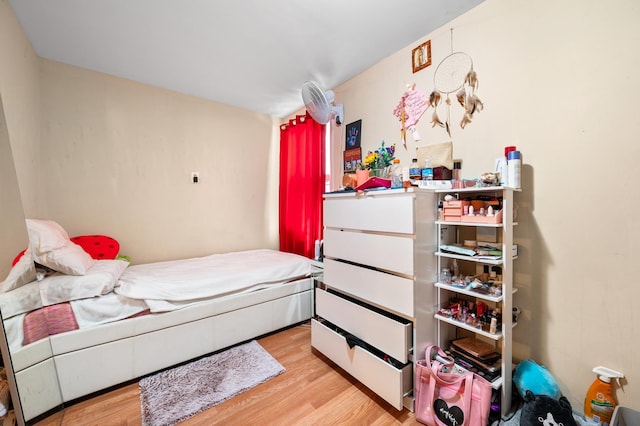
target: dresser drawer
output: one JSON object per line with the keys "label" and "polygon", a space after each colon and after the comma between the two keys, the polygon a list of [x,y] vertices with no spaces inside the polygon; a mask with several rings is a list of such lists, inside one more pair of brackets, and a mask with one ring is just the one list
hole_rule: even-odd
{"label": "dresser drawer", "polygon": [[311,323],[311,343],[313,347],[322,353],[344,370],[388,402],[399,411],[403,409],[403,399],[413,388],[413,364],[409,363],[398,369],[358,346],[350,348],[344,337],[312,318]]}
{"label": "dresser drawer", "polygon": [[332,229],[324,229],[324,257],[337,258],[414,277],[414,239],[410,237],[374,234],[359,232],[343,231]]}
{"label": "dresser drawer", "polygon": [[376,196],[366,195],[361,197],[348,198],[324,199],[324,227],[360,230],[374,230],[380,232],[414,234],[414,197],[410,195],[396,195]]}
{"label": "dresser drawer", "polygon": [[324,273],[323,282],[329,286],[361,299],[365,300],[373,304],[411,318],[414,317],[414,283],[412,279],[398,276],[326,258],[324,262]]}
{"label": "dresser drawer", "polygon": [[409,352],[412,347],[412,321],[394,318],[375,311],[331,292],[316,288],[316,314],[343,329],[395,359],[406,364],[409,360]]}

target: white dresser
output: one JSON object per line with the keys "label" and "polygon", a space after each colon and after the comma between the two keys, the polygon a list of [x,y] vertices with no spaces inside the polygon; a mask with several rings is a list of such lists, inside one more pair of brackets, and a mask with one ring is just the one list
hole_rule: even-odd
{"label": "white dresser", "polygon": [[437,239],[435,235],[436,199],[434,191],[418,189],[400,189],[359,193],[334,193],[324,195],[324,276],[321,284],[316,287],[316,316],[312,320],[312,346],[322,353],[397,409],[413,409],[413,382],[414,360],[424,358],[425,346],[436,342],[435,297],[433,282],[437,279],[435,253]]}

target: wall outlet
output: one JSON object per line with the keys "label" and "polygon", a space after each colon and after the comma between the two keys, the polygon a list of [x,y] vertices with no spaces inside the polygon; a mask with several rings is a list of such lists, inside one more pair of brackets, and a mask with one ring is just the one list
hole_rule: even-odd
{"label": "wall outlet", "polygon": [[196,184],[199,183],[199,173],[197,172],[192,172],[191,177],[192,183]]}

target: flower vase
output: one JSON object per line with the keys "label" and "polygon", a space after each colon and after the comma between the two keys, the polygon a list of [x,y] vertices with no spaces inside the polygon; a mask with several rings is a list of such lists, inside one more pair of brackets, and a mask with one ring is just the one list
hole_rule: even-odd
{"label": "flower vase", "polygon": [[366,182],[369,177],[369,171],[367,170],[358,170],[360,169],[356,170],[356,187],[359,186],[365,182]]}
{"label": "flower vase", "polygon": [[383,167],[385,168],[376,168],[372,169],[373,175],[374,176],[384,178],[388,178],[389,174],[389,168],[387,167]]}

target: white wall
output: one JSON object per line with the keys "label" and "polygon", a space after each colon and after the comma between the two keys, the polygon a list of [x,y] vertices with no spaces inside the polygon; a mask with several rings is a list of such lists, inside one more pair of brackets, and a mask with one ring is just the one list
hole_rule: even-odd
{"label": "white wall", "polygon": [[[0,0],[0,93],[3,103],[16,171],[21,192],[33,193],[37,185],[37,175],[34,170],[39,158],[39,126],[38,59],[12,10],[5,0]],[[36,210],[39,200],[35,197],[23,197],[22,201],[26,210]]]}
{"label": "white wall", "polygon": [[[131,256],[134,263],[180,258],[218,252],[262,247],[277,248],[278,137],[271,117],[42,59],[40,72],[41,120],[41,160],[38,170],[42,190],[35,195],[43,199],[46,208],[36,211],[35,215],[58,221],[71,234],[103,233],[115,237],[121,244],[121,252]],[[199,172],[200,182],[196,185],[191,182],[191,172]]]}
{"label": "white wall", "polygon": [[[61,223],[71,235],[102,232],[120,240],[122,253],[130,255],[134,263],[192,256],[224,251],[278,246],[278,124],[271,117],[49,61],[37,57],[6,0],[0,0],[0,87],[25,214],[29,217],[53,219]],[[190,183],[192,171],[200,172],[200,184]]]}
{"label": "white wall", "polygon": [[[452,107],[454,157],[463,159],[463,176],[470,179],[494,168],[494,161],[507,145],[516,145],[524,156],[523,191],[517,198],[519,209],[516,236],[522,252],[516,263],[516,284],[519,289],[513,301],[524,311],[521,323],[514,329],[514,356],[518,359],[532,358],[548,367],[575,408],[582,412],[583,397],[594,378],[592,367],[603,365],[623,372],[628,377],[617,394],[622,404],[640,409],[640,329],[637,325],[640,317],[636,304],[640,228],[636,217],[640,207],[637,185],[640,181],[639,153],[638,86],[640,27],[640,3],[634,0],[609,2],[576,0],[554,1],[488,0],[466,14],[403,49],[335,89],[337,102],[345,104],[345,124],[362,118],[363,154],[379,145],[382,140],[398,143],[399,159],[407,165],[417,144],[409,139],[407,152],[399,146],[399,122],[391,113],[408,84],[416,83],[418,88],[428,93],[433,89],[433,74],[440,61],[450,53],[453,27],[453,50],[471,54],[479,79],[478,94],[486,106],[464,130],[459,128],[460,108]],[[432,45],[433,65],[414,74],[411,70],[411,49],[430,38]],[[431,110],[427,111],[417,127],[425,145],[449,140],[444,131],[430,126]],[[341,178],[344,126],[334,135],[334,178]]]}

